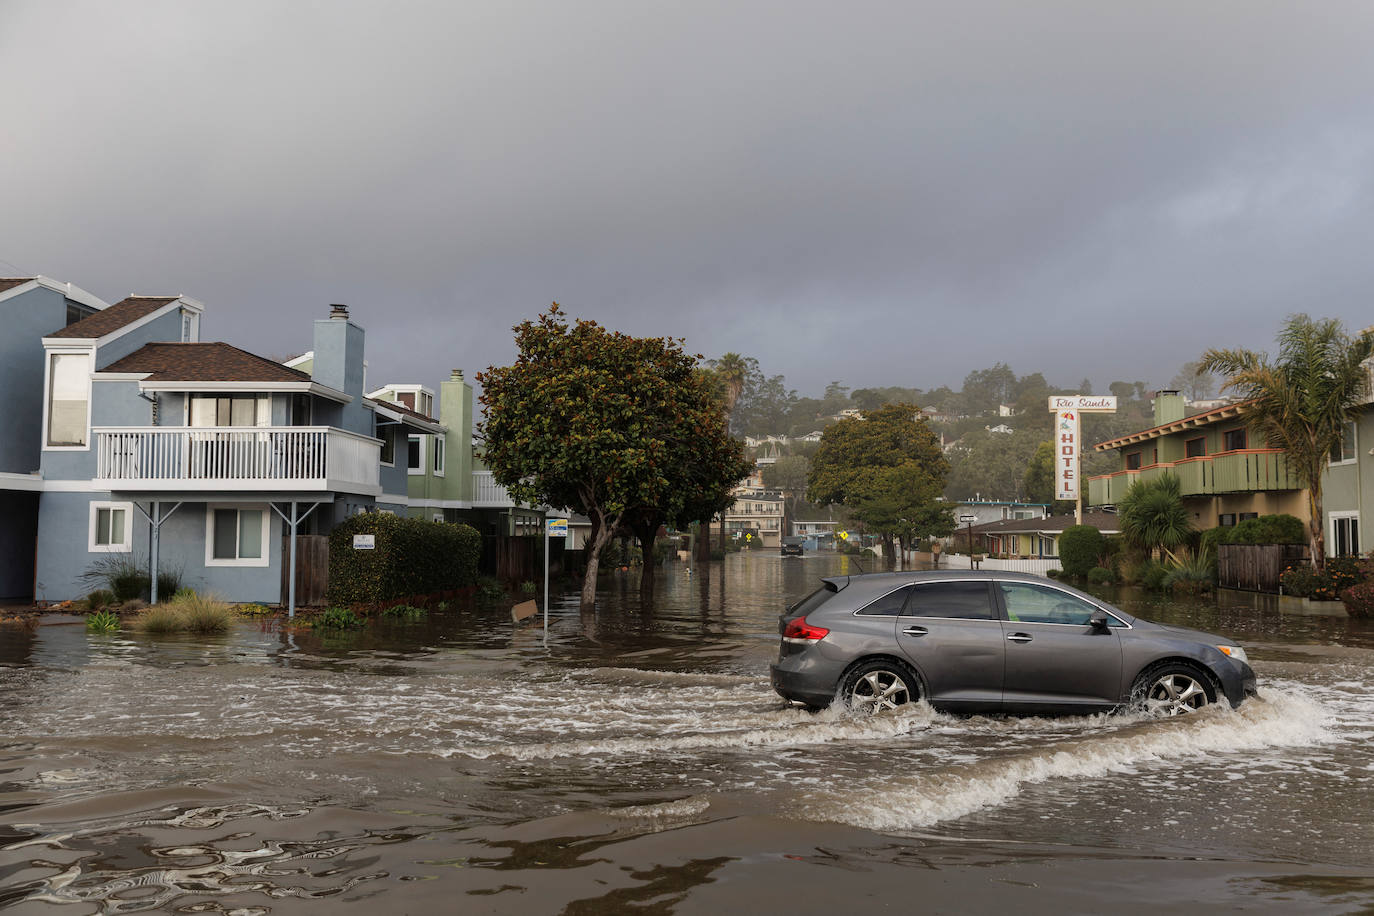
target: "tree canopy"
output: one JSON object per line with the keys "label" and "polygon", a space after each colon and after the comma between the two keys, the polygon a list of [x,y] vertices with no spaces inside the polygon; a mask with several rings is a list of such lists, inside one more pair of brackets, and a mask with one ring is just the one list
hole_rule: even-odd
{"label": "tree canopy", "polygon": [[840,421],[826,429],[813,461],[808,478],[808,499],[818,504],[843,504],[868,532],[881,536],[887,546],[887,557],[891,561],[893,539],[924,535],[945,536],[953,528],[951,509],[938,502],[949,467],[941,451],[938,438],[923,421],[915,419],[917,408],[911,404],[892,404]]}
{"label": "tree canopy", "polygon": [[581,319],[570,325],[556,303],[536,321],[525,321],[514,328],[518,354],[514,365],[489,368],[479,375],[485,412],[483,457],[494,478],[519,501],[574,509],[587,515],[593,524],[582,596],[584,609],[594,604],[598,560],[603,548],[620,526],[649,510],[670,524],[695,511],[711,496],[723,497],[747,470],[740,444],[726,433],[723,403],[711,378],[696,370],[696,359],[684,352],[678,339],[638,338],[607,330],[595,322]]}

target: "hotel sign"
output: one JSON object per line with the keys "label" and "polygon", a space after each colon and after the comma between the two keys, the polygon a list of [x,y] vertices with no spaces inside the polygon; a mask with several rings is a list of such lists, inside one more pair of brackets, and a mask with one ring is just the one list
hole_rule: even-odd
{"label": "hotel sign", "polygon": [[1090,396],[1075,395],[1071,396],[1049,396],[1049,409],[1056,412],[1066,410],[1072,410],[1080,412],[1115,412],[1117,408],[1117,398],[1113,396]]}
{"label": "hotel sign", "polygon": [[1100,396],[1070,395],[1049,397],[1049,409],[1055,414],[1055,459],[1056,499],[1077,501],[1081,497],[1079,465],[1081,428],[1080,417],[1081,413],[1104,412],[1116,412],[1118,399],[1114,396]]}

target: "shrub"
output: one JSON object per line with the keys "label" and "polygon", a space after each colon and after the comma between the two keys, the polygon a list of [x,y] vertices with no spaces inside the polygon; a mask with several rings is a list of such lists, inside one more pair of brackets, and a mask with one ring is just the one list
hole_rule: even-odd
{"label": "shrub", "polygon": [[1201,541],[1202,549],[1207,550],[1221,544],[1307,544],[1306,526],[1299,518],[1286,514],[1273,514],[1245,520],[1234,526],[1218,526],[1203,533]]}
{"label": "shrub", "polygon": [[1062,571],[1058,568],[1051,568],[1046,571],[1047,578],[1058,579],[1062,575]]}
{"label": "shrub", "polygon": [[1329,574],[1325,572],[1319,572],[1305,563],[1286,568],[1280,578],[1282,590],[1284,594],[1316,600],[1338,600],[1338,592]]}
{"label": "shrub", "polygon": [[520,585],[520,590],[522,594],[529,595],[535,594],[537,587],[533,581],[525,580]]}
{"label": "shrub", "polygon": [[120,625],[120,617],[110,610],[101,610],[87,615],[85,621],[87,630],[95,632],[110,632],[118,629]]}
{"label": "shrub", "polygon": [[1347,588],[1362,583],[1371,577],[1371,560],[1360,557],[1328,557],[1325,564],[1325,570],[1338,594]]}
{"label": "shrub", "polygon": [[331,606],[313,620],[314,627],[329,629],[357,629],[365,626],[365,621],[350,609],[345,607]]}
{"label": "shrub", "polygon": [[99,611],[112,604],[115,603],[113,592],[107,589],[97,589],[88,594],[86,599],[88,607],[94,611]]}
{"label": "shrub", "polygon": [[1163,587],[1175,592],[1184,593],[1200,593],[1209,591],[1213,588],[1215,569],[1211,555],[1200,551],[1193,553],[1182,553],[1166,567],[1167,572],[1162,582]]}
{"label": "shrub", "polygon": [[489,576],[484,576],[478,581],[476,595],[479,601],[490,602],[499,601],[507,597],[506,591],[499,579]]}
{"label": "shrub", "polygon": [[1087,578],[1090,583],[1099,585],[1112,583],[1113,579],[1113,575],[1111,570],[1105,567],[1099,566],[1094,566],[1087,572]]}
{"label": "shrub", "polygon": [[175,590],[171,595],[170,600],[176,600],[196,597],[196,592],[188,586],[184,586]]}
{"label": "shrub", "polygon": [[389,607],[383,611],[383,616],[392,618],[413,620],[425,616],[428,612],[423,608],[404,604]]}
{"label": "shrub", "polygon": [[1366,618],[1374,617],[1374,582],[1365,581],[1348,587],[1340,592],[1340,598],[1350,616]]}
{"label": "shrub", "polygon": [[158,574],[157,581],[159,599],[165,601],[170,597],[174,597],[181,592],[181,571],[160,570]]}
{"label": "shrub", "polygon": [[1157,590],[1162,589],[1169,570],[1162,564],[1148,559],[1142,567],[1141,578],[1141,585],[1148,589]]}
{"label": "shrub", "polygon": [[160,604],[152,607],[145,608],[134,621],[134,627],[143,632],[151,634],[166,634],[180,632],[185,629],[186,624],[184,616],[178,608],[170,604]]}
{"label": "shrub", "polygon": [[[330,535],[329,601],[336,604],[377,604],[391,599],[468,587],[476,583],[482,536],[471,526],[407,518],[381,513],[368,513],[351,517],[338,525]],[[375,550],[357,550],[352,547],[354,534],[372,534],[375,539]]]}
{"label": "shrub", "polygon": [[234,613],[229,605],[210,596],[199,596],[192,592],[185,594],[179,591],[174,599],[168,604],[181,614],[186,631],[200,633],[214,633],[228,631],[234,618]]}
{"label": "shrub", "polygon": [[1086,575],[1097,564],[1105,549],[1105,545],[1103,537],[1097,528],[1087,525],[1077,525],[1066,528],[1059,538],[1059,554],[1065,575],[1077,577]]}

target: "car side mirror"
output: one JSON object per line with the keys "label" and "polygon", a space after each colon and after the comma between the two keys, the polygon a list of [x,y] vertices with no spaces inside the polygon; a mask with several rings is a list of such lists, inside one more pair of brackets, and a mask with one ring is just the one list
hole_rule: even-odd
{"label": "car side mirror", "polygon": [[1108,617],[1106,613],[1099,608],[1090,615],[1089,624],[1094,630],[1101,631],[1106,631],[1108,628]]}

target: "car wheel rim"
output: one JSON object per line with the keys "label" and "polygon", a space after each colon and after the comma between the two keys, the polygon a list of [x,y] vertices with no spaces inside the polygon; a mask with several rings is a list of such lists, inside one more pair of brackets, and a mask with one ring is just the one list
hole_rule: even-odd
{"label": "car wheel rim", "polygon": [[903,678],[889,670],[878,670],[865,673],[857,681],[851,691],[851,706],[873,712],[891,709],[907,704],[911,699],[910,692]]}
{"label": "car wheel rim", "polygon": [[1208,704],[1209,700],[1205,689],[1198,679],[1190,675],[1178,673],[1161,675],[1152,683],[1145,696],[1145,709],[1153,715],[1174,716],[1190,713]]}

